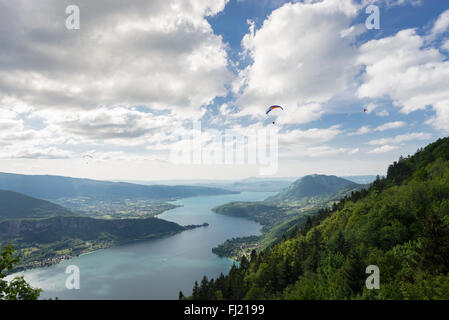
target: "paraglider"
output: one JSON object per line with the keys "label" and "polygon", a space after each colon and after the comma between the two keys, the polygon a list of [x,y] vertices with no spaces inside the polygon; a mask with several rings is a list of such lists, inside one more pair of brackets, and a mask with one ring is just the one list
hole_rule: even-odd
{"label": "paraglider", "polygon": [[267,116],[272,110],[279,108],[283,110],[284,110],[281,106],[277,105],[272,105],[274,106],[269,107],[266,113]]}
{"label": "paraglider", "polygon": [[363,109],[364,113],[365,113],[369,110],[366,108]]}
{"label": "paraglider", "polygon": [[[279,109],[284,110],[283,107],[282,107],[278,105],[272,105],[274,106],[270,106],[266,112],[266,115],[268,115],[271,111],[275,109]],[[275,124],[274,120],[272,123]]]}

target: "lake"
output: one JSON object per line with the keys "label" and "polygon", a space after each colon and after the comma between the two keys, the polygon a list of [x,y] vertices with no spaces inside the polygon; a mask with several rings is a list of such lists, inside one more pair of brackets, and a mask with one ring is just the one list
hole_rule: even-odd
{"label": "lake", "polygon": [[[186,295],[190,295],[195,280],[200,282],[203,276],[216,277],[221,273],[226,274],[235,262],[226,258],[219,258],[211,252],[212,248],[230,238],[261,234],[261,225],[251,220],[215,214],[210,210],[215,207],[233,201],[258,201],[275,194],[271,192],[243,192],[239,194],[186,198],[172,202],[183,206],[165,212],[158,217],[184,225],[209,223],[209,226],[186,231],[172,236],[113,247],[80,256],[53,266],[28,270],[15,275],[25,275],[25,280],[34,287],[43,288],[41,298],[82,299],[177,299],[180,289]],[[65,285],[68,275],[65,271],[68,265],[77,265],[80,271],[80,289],[68,290]]]}

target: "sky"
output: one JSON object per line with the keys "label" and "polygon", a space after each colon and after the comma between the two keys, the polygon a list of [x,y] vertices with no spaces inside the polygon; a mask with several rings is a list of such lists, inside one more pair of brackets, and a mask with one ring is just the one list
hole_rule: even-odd
{"label": "sky", "polygon": [[[71,1],[61,0],[0,0],[0,172],[31,174],[49,174],[107,180],[242,179],[248,177],[299,177],[311,173],[345,175],[385,174],[389,164],[401,157],[414,154],[417,149],[449,134],[449,2],[436,0],[322,0],[318,1],[246,0],[137,0],[128,3],[120,0]],[[267,107],[280,104],[285,110],[277,109],[266,115]],[[374,5],[378,10],[378,21],[369,9]],[[72,5],[79,9],[79,14],[68,7]],[[380,28],[370,28],[377,20]]]}

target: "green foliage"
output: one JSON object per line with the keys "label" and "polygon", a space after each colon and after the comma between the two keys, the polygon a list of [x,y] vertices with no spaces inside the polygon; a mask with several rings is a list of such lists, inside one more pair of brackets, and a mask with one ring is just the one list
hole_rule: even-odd
{"label": "green foliage", "polygon": [[[449,299],[449,138],[441,139],[416,153],[413,157],[401,158],[389,167],[387,178],[378,177],[368,190],[360,190],[347,195],[330,209],[321,209],[316,216],[309,216],[297,232],[251,258],[249,265],[244,268],[233,268],[230,273],[221,280],[221,288],[208,288],[213,294],[200,298],[215,299],[215,291],[222,290],[220,298],[229,299],[247,298],[252,299]],[[367,265],[377,265],[380,270],[380,290],[368,290],[364,282],[368,276],[365,272]],[[193,298],[199,298],[194,292]]]}
{"label": "green foliage", "polygon": [[300,202],[307,198],[331,196],[341,192],[345,193],[346,192],[358,188],[360,185],[348,180],[334,176],[318,175],[309,175],[299,179],[289,186],[286,190],[275,196],[271,197],[267,200],[275,202],[293,202],[298,201]]}
{"label": "green foliage", "polygon": [[8,191],[0,190],[0,221],[8,219],[35,218],[42,218],[56,216],[75,216],[75,214],[64,208],[56,204],[51,203],[51,202],[30,197],[19,193]]}
{"label": "green foliage", "polygon": [[1,249],[0,254],[0,300],[37,300],[42,290],[33,288],[25,281],[23,277],[16,277],[9,282],[3,279],[6,277],[6,273],[13,270],[15,264],[19,262],[19,260],[17,257],[13,257],[14,250],[12,245],[6,245]]}
{"label": "green foliage", "polygon": [[247,237],[233,238],[228,240],[223,243],[212,249],[212,252],[220,257],[236,257],[242,254],[242,246],[245,246],[253,244],[257,244],[260,237],[258,236],[249,236]]}
{"label": "green foliage", "polygon": [[283,207],[276,205],[260,201],[258,202],[233,202],[222,205],[212,209],[215,213],[231,216],[241,217],[250,219],[255,221],[265,226],[269,225],[273,225],[278,222],[288,217],[288,208]]}

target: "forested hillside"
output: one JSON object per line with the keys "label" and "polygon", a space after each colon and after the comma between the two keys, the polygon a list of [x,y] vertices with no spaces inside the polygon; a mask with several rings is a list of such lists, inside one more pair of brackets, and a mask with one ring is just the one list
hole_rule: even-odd
{"label": "forested hillside", "polygon": [[8,219],[35,218],[42,218],[56,216],[75,216],[75,214],[63,207],[47,201],[26,196],[22,194],[10,191],[0,190],[0,221]]}
{"label": "forested hillside", "polygon": [[[254,250],[249,261],[243,257],[239,267],[233,266],[228,275],[210,280],[204,277],[200,284],[195,283],[191,299],[411,299],[449,299],[449,137],[440,140],[417,152],[414,156],[400,159],[389,167],[387,177],[377,180],[366,190],[354,192],[329,209],[323,209],[314,217],[301,224],[278,244],[258,254]],[[368,265],[377,265],[380,271],[380,289],[368,290],[365,285],[366,275],[365,270]]]}
{"label": "forested hillside", "polygon": [[349,191],[361,186],[353,182],[336,176],[320,175],[315,174],[303,177],[297,180],[288,187],[287,189],[275,196],[268,198],[267,201],[280,202],[301,202],[308,198],[317,197],[327,197],[332,196],[340,192]]}

